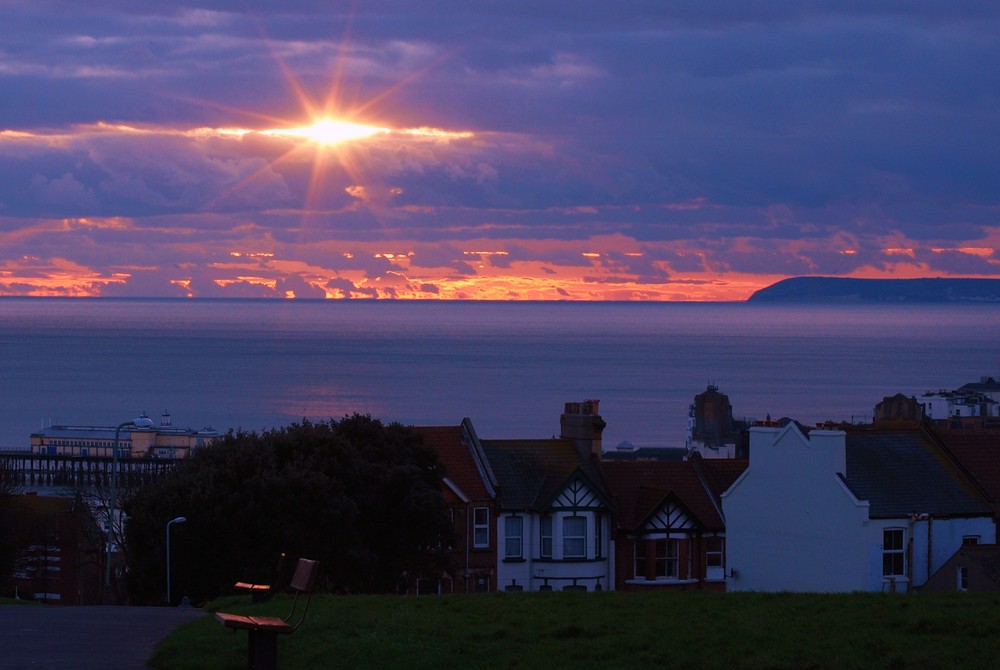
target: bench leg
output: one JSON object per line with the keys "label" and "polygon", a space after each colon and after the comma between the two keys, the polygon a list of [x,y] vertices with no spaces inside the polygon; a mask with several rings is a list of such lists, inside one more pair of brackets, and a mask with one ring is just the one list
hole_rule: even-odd
{"label": "bench leg", "polygon": [[277,635],[270,632],[250,630],[248,645],[248,669],[253,670],[277,670]]}

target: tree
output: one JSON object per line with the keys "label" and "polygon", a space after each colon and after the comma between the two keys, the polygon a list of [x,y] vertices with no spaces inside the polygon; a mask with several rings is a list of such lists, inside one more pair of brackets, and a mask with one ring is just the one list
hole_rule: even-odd
{"label": "tree", "polygon": [[435,572],[445,568],[452,529],[441,493],[441,469],[434,451],[422,445],[417,433],[397,423],[385,425],[369,416],[356,414],[337,421],[297,424],[264,432],[233,432],[201,449],[165,477],[138,491],[125,505],[129,551],[129,588],[135,602],[160,602],[164,591],[166,522],[183,515],[187,523],[173,525],[171,539],[173,592],[202,602],[228,590],[236,580],[270,580],[277,555],[284,550],[291,558],[303,556],[320,560],[331,589],[355,592],[387,592],[393,590],[403,572]]}

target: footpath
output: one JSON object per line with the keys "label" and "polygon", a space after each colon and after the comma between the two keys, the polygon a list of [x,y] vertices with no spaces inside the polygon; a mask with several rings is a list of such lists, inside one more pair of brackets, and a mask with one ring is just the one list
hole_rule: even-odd
{"label": "footpath", "polygon": [[0,669],[17,668],[73,670],[144,670],[156,644],[183,623],[205,615],[199,608],[116,607],[100,606],[73,607],[18,605],[0,605]]}

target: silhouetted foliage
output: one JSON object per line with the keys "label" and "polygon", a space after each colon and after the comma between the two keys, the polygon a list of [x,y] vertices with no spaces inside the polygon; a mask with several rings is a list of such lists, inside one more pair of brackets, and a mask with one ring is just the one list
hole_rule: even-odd
{"label": "silhouetted foliage", "polygon": [[159,602],[165,593],[166,523],[181,515],[188,521],[171,526],[172,596],[189,595],[196,603],[229,591],[236,580],[272,581],[277,554],[287,551],[289,572],[300,555],[319,560],[330,589],[354,592],[392,592],[402,572],[436,572],[444,567],[452,532],[440,490],[442,474],[436,456],[411,429],[398,424],[385,425],[369,416],[356,414],[335,422],[296,424],[262,433],[234,432],[201,449],[169,475],[139,491],[126,505],[129,552],[129,590],[135,602]]}
{"label": "silhouetted foliage", "polygon": [[20,533],[16,532],[22,524],[13,503],[18,491],[15,472],[9,461],[4,459],[0,459],[0,530],[0,582],[6,581],[13,572],[18,554],[22,548]]}

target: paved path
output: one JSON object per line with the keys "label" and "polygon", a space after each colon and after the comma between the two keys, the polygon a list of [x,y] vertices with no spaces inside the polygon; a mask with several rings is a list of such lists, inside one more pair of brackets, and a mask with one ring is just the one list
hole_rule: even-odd
{"label": "paved path", "polygon": [[143,670],[157,642],[184,623],[205,614],[200,610],[193,608],[113,607],[98,606],[78,607],[8,605],[0,607],[0,669],[14,668],[92,670]]}

